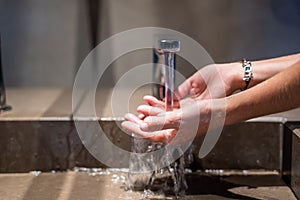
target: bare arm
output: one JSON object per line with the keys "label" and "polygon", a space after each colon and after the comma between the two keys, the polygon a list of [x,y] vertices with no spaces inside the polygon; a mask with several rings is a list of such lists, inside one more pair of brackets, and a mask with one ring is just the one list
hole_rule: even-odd
{"label": "bare arm", "polygon": [[[254,86],[266,80],[291,66],[297,62],[300,61],[300,54],[293,54],[295,55],[284,56],[276,58],[269,59],[256,61],[252,62],[252,65],[254,77],[249,86],[250,87]],[[244,87],[244,85],[246,83],[242,83]]]}
{"label": "bare arm", "polygon": [[[126,121],[122,124],[124,128],[150,140],[162,142],[167,142],[175,136],[180,127],[188,130],[195,125],[194,118],[199,118],[198,122],[198,135],[202,135],[207,132],[207,128],[212,121],[215,128],[224,124],[218,123],[219,119],[225,118],[225,125],[233,124],[256,117],[284,111],[298,107],[300,107],[300,68],[299,53],[295,57],[287,58],[282,57],[274,60],[253,62],[256,67],[270,65],[278,69],[270,69],[265,71],[261,68],[256,69],[261,71],[262,78],[256,78],[257,84],[253,83],[252,88],[224,98],[214,99],[208,99],[204,100],[200,98],[183,100],[180,107],[171,112],[166,112],[161,108],[164,104],[153,97],[146,97],[145,101],[150,105],[138,107],[138,111],[146,116],[143,120],[133,115],[126,115]],[[225,100],[225,107],[217,102]],[[213,113],[221,113],[214,116],[215,118],[211,119]],[[148,134],[154,131],[154,134]]]}
{"label": "bare arm", "polygon": [[[234,63],[217,64],[209,65],[201,69],[189,78],[183,83],[179,86],[176,92],[179,98],[182,99],[189,95],[190,95],[194,98],[201,99],[218,98],[227,96],[231,95],[235,91],[241,89],[245,87],[245,81],[242,80],[244,73],[241,62],[232,62]],[[289,67],[294,64],[298,61],[300,61],[300,54],[295,54],[293,55],[285,56],[281,57],[258,61],[252,61],[252,65],[253,73],[254,78],[250,82],[249,88],[254,86],[264,81]],[[219,87],[221,83],[223,84],[225,91]],[[209,88],[214,88],[213,95],[209,89]]]}
{"label": "bare arm", "polygon": [[300,106],[300,61],[295,64],[271,78],[256,86],[250,89],[237,94],[235,94],[226,98],[227,105],[226,108],[226,124],[231,124],[242,121],[252,118],[269,114],[285,111],[290,109],[295,108]]}

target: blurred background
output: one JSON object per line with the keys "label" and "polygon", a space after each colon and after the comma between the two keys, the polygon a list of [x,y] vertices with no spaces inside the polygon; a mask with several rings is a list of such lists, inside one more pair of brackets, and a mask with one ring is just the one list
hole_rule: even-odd
{"label": "blurred background", "polygon": [[[21,0],[0,0],[0,30],[2,42],[2,57],[4,78],[6,86],[72,87],[75,75],[82,62],[93,47],[112,35],[126,30],[139,27],[154,26],[162,27],[176,30],[188,35],[200,43],[208,52],[216,62],[237,61],[244,57],[253,60],[279,56],[300,52],[300,0],[242,0],[187,0],[183,1],[177,0],[150,0],[146,1],[136,0],[123,1],[119,0]],[[152,55],[147,52],[140,51],[131,53],[118,59],[107,71],[102,85],[111,86],[125,72],[137,65],[152,61]]]}

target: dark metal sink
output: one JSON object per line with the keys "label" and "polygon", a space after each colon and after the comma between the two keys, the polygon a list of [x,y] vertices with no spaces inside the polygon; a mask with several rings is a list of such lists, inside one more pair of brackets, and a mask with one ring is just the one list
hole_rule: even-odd
{"label": "dark metal sink", "polygon": [[[98,174],[79,171],[70,171],[77,167],[100,168],[104,171],[111,170],[93,157],[86,149],[79,138],[70,113],[70,92],[52,90],[53,94],[59,95],[56,100],[45,96],[44,90],[38,90],[37,92],[45,102],[40,104],[33,100],[31,106],[36,105],[45,110],[35,112],[32,108],[29,115],[26,106],[30,106],[27,101],[25,107],[20,107],[20,98],[8,89],[8,97],[15,97],[15,102],[10,98],[10,102],[15,110],[0,115],[0,193],[1,199],[120,199],[141,199],[144,193],[125,191],[123,181],[126,173],[121,171]],[[254,120],[226,127],[216,145],[210,154],[201,160],[197,158],[198,148],[201,143],[201,138],[194,142],[193,148],[194,160],[188,166],[191,172],[187,174],[188,186],[187,195],[182,199],[296,199],[292,192],[291,187],[297,197],[300,198],[300,164],[299,160],[300,150],[300,123],[270,118],[262,120]],[[129,150],[132,138],[120,130],[118,124],[122,121],[118,118],[106,118],[99,118],[99,123],[110,140],[115,144],[124,149]],[[149,196],[150,199],[160,198],[171,199],[175,197],[170,194],[169,196],[153,197]],[[33,175],[30,171],[43,171],[37,176]],[[23,90],[17,90],[16,94],[21,94]],[[44,109],[45,105],[49,105],[48,109]],[[81,123],[89,123],[88,120]],[[29,91],[31,95],[35,92]],[[27,90],[23,94],[27,94]],[[51,173],[54,169],[55,173]]]}

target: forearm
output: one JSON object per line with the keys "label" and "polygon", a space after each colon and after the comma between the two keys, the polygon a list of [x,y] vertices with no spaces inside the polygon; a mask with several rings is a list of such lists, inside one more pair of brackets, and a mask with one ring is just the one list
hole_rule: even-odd
{"label": "forearm", "polygon": [[300,106],[300,61],[290,67],[279,73],[273,77],[254,87],[242,92],[233,95],[226,98],[226,124],[232,124],[256,117],[284,111],[295,108]]}
{"label": "forearm", "polygon": [[295,55],[283,56],[281,57],[264,60],[256,61],[252,62],[252,65],[254,77],[251,84],[251,81],[250,83],[250,87],[262,82],[266,80],[280,72],[286,69],[299,61],[300,61],[300,54],[293,54]]}
{"label": "forearm", "polygon": [[[252,66],[253,78],[250,82],[248,88],[252,87],[266,80],[296,63],[296,62],[300,61],[300,53],[298,54],[297,54],[275,58],[263,60],[256,61],[252,61]],[[233,90],[241,89],[245,87],[245,81],[242,80],[244,73],[241,62],[233,62],[235,63],[223,64],[219,65],[225,69],[226,66],[228,68],[225,70],[232,70],[229,77],[227,78],[231,78],[231,83],[234,89]]]}

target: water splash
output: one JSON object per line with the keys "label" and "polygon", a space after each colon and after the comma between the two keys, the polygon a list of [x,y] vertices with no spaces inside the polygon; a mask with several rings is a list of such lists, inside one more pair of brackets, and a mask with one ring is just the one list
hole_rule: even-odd
{"label": "water splash", "polygon": [[30,175],[31,174],[35,176],[38,176],[43,172],[39,171],[30,171]]}
{"label": "water splash", "polygon": [[164,145],[156,143],[151,142],[141,138],[134,137],[132,145],[132,152],[137,154],[132,154],[130,158],[128,177],[126,188],[131,190],[144,191],[144,198],[148,197],[151,193],[152,197],[155,193],[156,198],[169,194],[177,196],[184,196],[187,189],[188,188],[185,176],[185,160],[184,156],[182,156],[174,162],[172,163],[174,157],[178,157],[177,154],[184,154],[178,149],[172,149],[166,148],[162,149],[165,151],[161,158],[160,162],[168,164],[165,168],[154,171],[151,169],[158,169],[155,167],[156,163],[153,157],[147,157],[147,159],[143,159],[143,157],[140,153],[152,152],[153,151],[158,150],[164,147]]}
{"label": "water splash", "polygon": [[150,141],[145,140],[141,138],[134,137],[133,141],[132,142],[132,150],[133,154],[131,154],[129,165],[128,182],[127,187],[130,189],[134,190],[143,191],[149,184],[151,180],[151,178],[153,174],[152,170],[153,168],[153,161],[151,157],[150,158],[146,158],[142,155],[139,153],[146,153],[152,151],[153,147],[153,146]]}
{"label": "water splash", "polygon": [[163,200],[167,199],[167,198],[163,191],[161,190],[154,192],[149,189],[145,189],[142,196],[143,199],[165,199]]}

